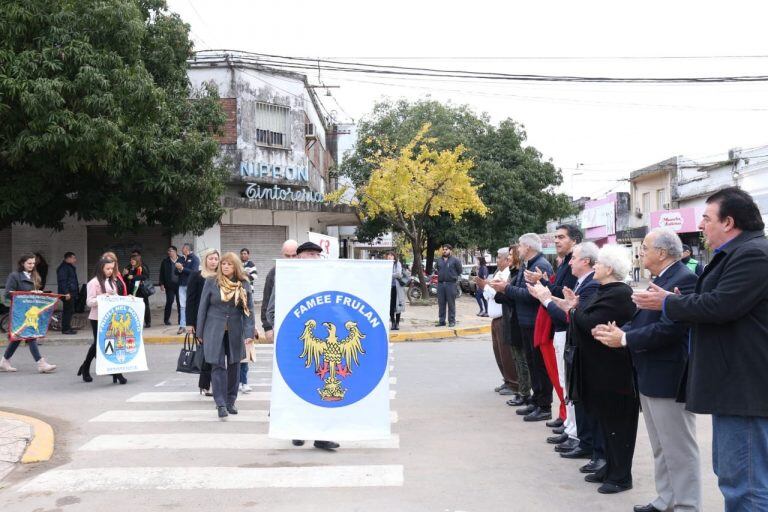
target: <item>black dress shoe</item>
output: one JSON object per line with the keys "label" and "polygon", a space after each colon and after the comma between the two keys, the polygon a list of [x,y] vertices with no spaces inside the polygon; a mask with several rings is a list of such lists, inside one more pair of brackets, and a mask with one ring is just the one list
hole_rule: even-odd
{"label": "black dress shoe", "polygon": [[218,417],[220,418],[224,418],[228,416],[228,412],[226,407],[224,406],[218,406],[217,409]]}
{"label": "black dress shoe", "polygon": [[560,453],[568,453],[578,448],[579,444],[578,440],[569,438],[565,441],[555,446],[555,452]]}
{"label": "black dress shoe", "polygon": [[595,473],[601,471],[605,466],[607,462],[603,459],[593,459],[588,463],[580,467],[579,470],[582,473]]}
{"label": "black dress shoe", "polygon": [[624,485],[620,485],[609,483],[604,483],[598,488],[598,492],[602,494],[613,494],[623,492],[632,489],[632,484]]}
{"label": "black dress shoe", "polygon": [[529,414],[533,412],[537,409],[535,405],[530,404],[516,410],[516,414],[519,415],[524,416]]}
{"label": "black dress shoe", "polygon": [[506,402],[509,406],[517,407],[526,405],[526,401],[524,397],[523,396],[518,394],[519,395],[515,396],[511,399]]}
{"label": "black dress shoe", "polygon": [[543,421],[551,419],[551,411],[545,410],[538,408],[537,409],[524,417],[524,421],[528,422],[532,422]]}
{"label": "black dress shoe", "polygon": [[562,419],[558,417],[558,418],[555,419],[546,423],[546,426],[550,428],[558,428],[564,425],[562,424],[564,423]]}
{"label": "black dress shoe", "polygon": [[567,459],[590,459],[592,456],[592,451],[588,450],[582,448],[578,446],[569,452],[561,453],[560,452],[560,456]]}
{"label": "black dress shoe", "polygon": [[70,329],[69,330],[63,331],[62,334],[67,335],[76,335],[77,333],[77,331]]}
{"label": "black dress shoe", "polygon": [[560,427],[552,429],[552,432],[555,434],[559,435],[565,433],[565,427],[563,426],[561,427]]}
{"label": "black dress shoe", "polygon": [[340,447],[339,443],[331,441],[326,441],[316,440],[314,443],[314,447],[320,449],[332,451]]}
{"label": "black dress shoe", "polygon": [[569,439],[569,436],[566,434],[563,434],[559,435],[547,437],[546,442],[550,444],[554,444],[558,445],[562,443],[563,443]]}
{"label": "black dress shoe", "polygon": [[659,509],[658,509],[651,504],[646,504],[648,505],[637,505],[633,507],[633,512],[664,512]]}
{"label": "black dress shoe", "polygon": [[292,442],[293,446],[302,446],[306,443],[305,442],[304,440],[300,440],[294,439]]}
{"label": "black dress shoe", "polygon": [[597,472],[595,473],[587,474],[584,478],[585,481],[591,483],[603,483],[605,478],[605,474],[602,472]]}
{"label": "black dress shoe", "polygon": [[229,414],[236,415],[238,414],[238,410],[233,406],[235,405],[228,405],[227,407],[226,405],[226,409]]}

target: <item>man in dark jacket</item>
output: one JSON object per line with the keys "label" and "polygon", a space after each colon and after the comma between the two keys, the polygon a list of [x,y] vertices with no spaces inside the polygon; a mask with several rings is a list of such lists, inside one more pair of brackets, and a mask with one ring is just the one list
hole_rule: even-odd
{"label": "man in dark jacket", "polygon": [[186,329],[186,317],[185,312],[186,308],[187,286],[191,274],[199,270],[200,264],[199,258],[194,253],[191,244],[185,243],[182,248],[183,259],[175,263],[176,273],[179,277],[179,292],[180,314],[180,324],[178,334],[183,333]]}
{"label": "man in dark jacket", "polygon": [[686,407],[691,412],[713,415],[713,463],[727,511],[746,510],[768,510],[768,372],[768,247],[764,232],[765,227],[759,209],[749,194],[731,186],[710,196],[700,225],[709,246],[714,249],[714,255],[697,282],[695,293],[680,296],[653,285],[647,292],[637,293],[634,300],[641,309],[661,310],[672,321],[692,324],[685,391]]}
{"label": "man in dark jacket", "polygon": [[[552,385],[549,379],[541,352],[533,347],[535,322],[540,302],[528,292],[523,271],[521,271],[513,283],[509,284],[494,282],[489,283],[498,292],[503,292],[515,301],[515,308],[520,327],[524,350],[530,373],[533,396],[528,404],[516,411],[519,415],[525,415],[525,421],[539,421],[551,419]],[[518,250],[520,258],[524,263],[521,270],[538,270],[550,276],[553,272],[552,266],[541,253],[541,239],[536,233],[528,233],[520,236]]]}
{"label": "man in dark jacket", "polygon": [[[261,316],[262,326],[265,332],[265,337],[270,344],[274,341],[273,322],[268,313],[269,300],[273,293],[275,276],[275,267],[273,266],[266,276],[263,292],[261,306]],[[283,259],[292,259],[297,257],[297,253],[298,243],[294,240],[289,239],[284,242],[281,249],[281,255]]]}
{"label": "man in dark jacket", "polygon": [[444,326],[446,321],[446,305],[448,310],[448,323],[449,327],[455,326],[455,301],[457,293],[458,280],[462,273],[462,265],[459,259],[451,255],[452,247],[449,243],[442,246],[442,257],[435,260],[435,270],[438,276],[438,303],[439,309],[437,326]]}
{"label": "man in dark jacket", "polygon": [[57,269],[57,279],[58,293],[64,296],[62,302],[62,313],[61,330],[62,334],[69,335],[77,334],[77,332],[71,328],[71,322],[74,311],[74,305],[77,300],[79,292],[79,287],[76,268],[76,255],[72,252],[66,252],[62,262]]}
{"label": "man in dark jacket", "polygon": [[164,312],[164,325],[171,325],[170,317],[175,300],[178,313],[178,322],[181,326],[181,311],[179,291],[179,280],[180,276],[176,271],[176,263],[184,264],[184,258],[179,256],[176,246],[170,246],[167,251],[167,257],[161,263],[159,282],[161,290],[165,292],[166,296],[166,302]]}
{"label": "man in dark jacket", "polygon": [[[686,324],[672,322],[659,311],[637,310],[631,322],[619,328],[615,325],[598,325],[595,329],[594,337],[609,347],[627,346],[630,351],[639,389],[640,400],[654,458],[657,497],[647,504],[635,507],[635,512],[652,512],[670,510],[701,510],[699,449],[696,441],[695,414],[685,410],[685,405],[675,401],[677,391],[687,359],[689,329]],[[642,264],[653,276],[653,284],[671,292],[678,290],[683,294],[694,292],[697,276],[679,260],[684,249],[677,234],[669,228],[656,228],[646,236],[641,247]]]}

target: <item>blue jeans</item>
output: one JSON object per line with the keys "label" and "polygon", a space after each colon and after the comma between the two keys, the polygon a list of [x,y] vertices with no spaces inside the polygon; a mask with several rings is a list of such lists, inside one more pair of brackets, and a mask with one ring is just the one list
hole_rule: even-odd
{"label": "blue jeans", "polygon": [[241,362],[240,365],[239,383],[243,384],[247,384],[248,382],[248,376],[247,378],[249,367],[249,363],[247,362]]}
{"label": "blue jeans", "polygon": [[768,510],[768,418],[764,417],[717,415],[713,415],[713,469],[718,478],[718,484],[724,497],[726,512]]}
{"label": "blue jeans", "polygon": [[187,290],[187,286],[179,286],[178,290],[179,312],[179,327],[186,327],[186,310]]}

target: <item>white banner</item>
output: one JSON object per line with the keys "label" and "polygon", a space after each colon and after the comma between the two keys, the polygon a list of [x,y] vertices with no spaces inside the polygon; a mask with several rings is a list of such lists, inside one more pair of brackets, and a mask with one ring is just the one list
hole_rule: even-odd
{"label": "white banner", "polygon": [[314,232],[308,232],[308,240],[320,246],[323,251],[320,255],[325,259],[339,259],[339,242],[338,238]]}
{"label": "white banner", "polygon": [[98,311],[96,374],[101,375],[136,372],[148,370],[143,339],[143,326],[145,307],[142,299],[131,296],[112,296],[97,297]]}
{"label": "white banner", "polygon": [[392,265],[390,261],[326,260],[277,260],[275,282],[275,341],[269,435],[273,438],[344,441],[382,439],[390,437],[390,420],[388,362],[389,357],[388,318]]}

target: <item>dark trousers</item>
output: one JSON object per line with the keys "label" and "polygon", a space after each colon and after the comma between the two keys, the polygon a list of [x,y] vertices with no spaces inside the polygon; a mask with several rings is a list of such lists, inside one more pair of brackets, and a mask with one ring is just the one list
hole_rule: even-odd
{"label": "dark trousers", "polygon": [[637,431],[639,412],[639,398],[623,395],[616,395],[615,397],[600,404],[594,411],[603,434],[606,461],[604,482],[624,486],[632,484],[632,477],[631,470],[634,453]]}
{"label": "dark trousers", "polygon": [[438,295],[438,304],[439,310],[438,317],[439,323],[445,323],[446,317],[446,305],[448,309],[448,323],[455,323],[455,301],[457,293],[457,284],[454,282],[440,282],[437,289]]}
{"label": "dark trousers", "polygon": [[397,297],[397,293],[396,286],[391,286],[390,299],[389,312],[390,320],[394,322],[396,307]]}
{"label": "dark trousers", "polygon": [[222,340],[223,348],[219,360],[211,363],[211,380],[214,398],[217,407],[224,406],[233,406],[237,398],[238,390],[240,365],[238,360],[232,360],[230,353],[229,346],[228,332],[225,332]]}
{"label": "dark trousers", "polygon": [[494,355],[497,365],[505,383],[510,388],[516,391],[519,389],[518,376],[514,357],[510,346],[504,342],[504,330],[503,326],[504,318],[500,317],[492,320],[491,325],[491,336]]}
{"label": "dark trousers", "polygon": [[547,373],[546,366],[541,351],[533,346],[534,338],[534,327],[520,326],[523,345],[526,359],[528,364],[533,394],[533,404],[546,411],[551,410],[553,387]]}
{"label": "dark trousers", "polygon": [[[96,356],[96,347],[97,339],[98,321],[96,320],[90,320],[93,336],[93,342],[89,348],[85,359],[82,365],[90,371],[90,366],[93,360]],[[113,375],[117,376],[123,376],[119,373]]]}
{"label": "dark trousers", "polygon": [[20,344],[24,341],[26,342],[32,355],[34,360],[38,362],[41,358],[41,355],[39,351],[38,345],[35,339],[30,339],[26,340],[19,340],[10,342],[9,343],[4,354],[4,358],[9,361],[13,355]]}
{"label": "dark trousers", "polygon": [[71,331],[71,323],[74,312],[74,298],[67,300],[62,299],[61,332]]}
{"label": "dark trousers", "polygon": [[593,415],[589,414],[584,406],[581,402],[575,402],[574,405],[577,429],[577,434],[579,441],[579,447],[593,453],[592,460],[602,459],[605,460],[605,454],[603,436],[598,422]]}
{"label": "dark trousers", "polygon": [[178,323],[180,323],[180,302],[178,286],[165,286],[166,302],[164,312],[164,323],[169,323],[173,307],[173,303],[175,302],[177,307],[178,319]]}
{"label": "dark trousers", "polygon": [[482,290],[478,289],[475,294],[476,300],[480,309],[480,313],[488,313],[488,302],[485,298]]}
{"label": "dark trousers", "polygon": [[144,322],[147,327],[151,326],[151,313],[149,303],[149,298],[147,297],[142,297],[144,302],[145,308]]}

